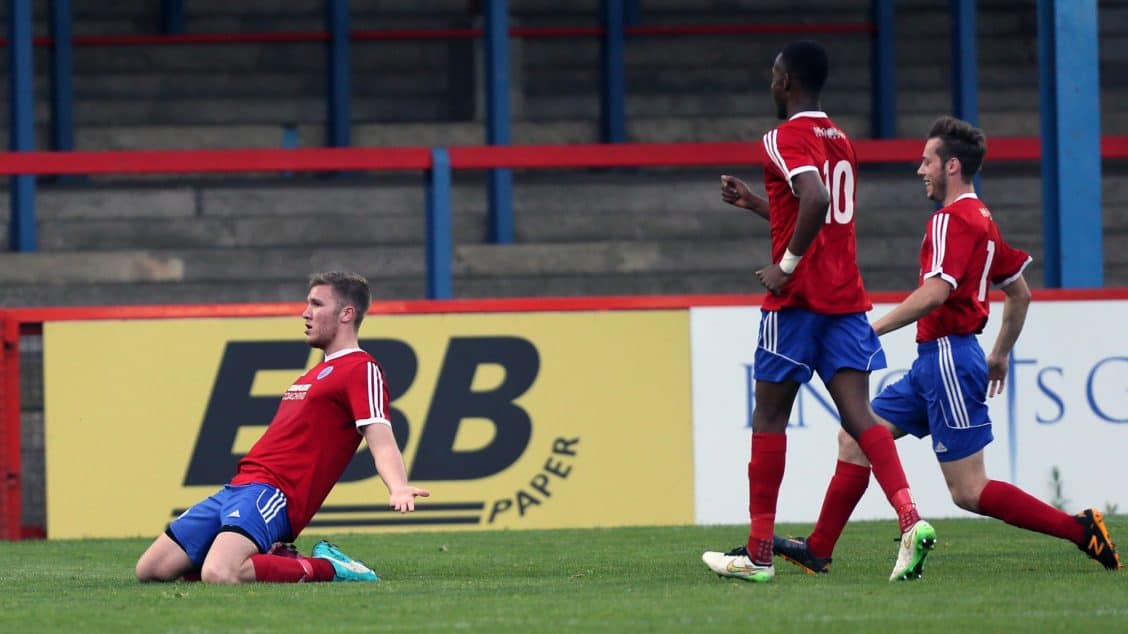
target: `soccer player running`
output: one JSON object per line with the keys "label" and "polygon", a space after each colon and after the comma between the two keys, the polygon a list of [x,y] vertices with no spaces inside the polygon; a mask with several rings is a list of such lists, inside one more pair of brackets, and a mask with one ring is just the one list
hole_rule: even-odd
{"label": "soccer player running", "polygon": [[770,293],[764,300],[754,367],[755,385],[751,458],[748,467],[750,529],[747,543],[727,553],[707,551],[701,558],[716,574],[757,582],[770,581],[774,576],[772,543],[778,494],[785,467],[786,427],[799,387],[817,373],[835,402],[844,431],[857,440],[898,517],[902,538],[890,580],[915,577],[936,540],[935,530],[919,517],[890,432],[879,424],[869,404],[869,371],[886,367],[884,354],[865,313],[871,308],[856,261],[854,211],[857,156],[849,139],[819,108],[819,96],[828,74],[827,51],[815,42],[799,41],[787,44],[776,57],[772,69],[771,92],[782,123],[763,137],[766,199],[753,194],[741,180],[722,175],[722,200],[769,219],[773,262],[755,273]]}
{"label": "soccer player running", "polygon": [[[932,436],[932,445],[954,502],[961,508],[1023,528],[1067,539],[1110,571],[1122,566],[1099,511],[1092,508],[1072,517],[1008,483],[987,479],[982,451],[993,439],[986,399],[1003,392],[1009,356],[1023,326],[1031,296],[1022,272],[1032,258],[1004,242],[987,206],[976,196],[972,180],[987,154],[984,132],[960,120],[945,115],[936,121],[929,132],[917,174],[922,177],[927,197],[944,205],[929,220],[920,251],[920,286],[893,310],[876,321],[874,327],[879,336],[916,322],[918,355],[907,375],[884,389],[873,401],[874,410],[894,435]],[[813,532],[806,539],[775,538],[775,552],[813,573],[829,572],[833,548],[868,484],[870,464],[851,437],[840,433],[838,463]],[[976,339],[988,320],[988,282],[1000,286],[1005,295],[1001,327],[990,353],[985,355]]]}
{"label": "soccer player running", "polygon": [[231,584],[250,582],[379,581],[374,571],[324,540],[315,545],[308,559],[287,546],[307,525],[353,457],[363,436],[390,495],[390,506],[403,513],[415,510],[415,496],[428,496],[430,492],[408,485],[403,459],[393,435],[388,412],[388,393],[382,367],[358,345],[358,329],[371,302],[368,282],[356,273],[330,272],[311,276],[304,317],[307,344],[324,352],[324,359],[291,384],[267,430],[239,463],[236,475],[223,489],[192,507],[172,522],[137,561],[135,572],[139,581],[167,581],[198,576],[203,582]]}

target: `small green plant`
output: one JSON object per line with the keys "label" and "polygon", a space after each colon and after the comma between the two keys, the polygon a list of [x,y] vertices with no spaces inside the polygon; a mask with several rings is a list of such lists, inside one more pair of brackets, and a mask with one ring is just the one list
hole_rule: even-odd
{"label": "small green plant", "polygon": [[1064,482],[1061,476],[1061,471],[1055,464],[1051,469],[1050,485],[1053,495],[1050,504],[1060,510],[1066,510],[1069,500],[1064,497]]}
{"label": "small green plant", "polygon": [[1118,511],[1118,505],[1106,501],[1105,508],[1105,515],[1116,515]]}

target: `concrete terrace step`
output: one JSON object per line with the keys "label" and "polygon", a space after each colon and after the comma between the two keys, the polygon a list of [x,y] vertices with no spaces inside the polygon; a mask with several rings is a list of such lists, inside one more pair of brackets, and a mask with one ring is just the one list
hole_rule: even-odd
{"label": "concrete terrace step", "polygon": [[[345,247],[322,248],[304,247],[245,249],[216,248],[95,252],[0,253],[0,284],[180,282],[222,281],[301,278],[311,270],[352,267],[378,279],[422,276],[424,271],[423,249],[419,246]],[[575,274],[584,275],[746,270],[770,259],[767,240],[723,239],[719,240],[617,241],[497,245],[489,244],[456,245],[453,258],[456,275],[528,275]],[[916,236],[902,239],[890,238],[859,255],[860,261],[876,265],[896,259],[893,255],[920,244]]]}
{"label": "concrete terrace step", "polygon": [[[788,42],[803,35],[793,33],[737,35],[640,36],[630,39],[625,49],[625,61],[628,66],[668,66],[671,62],[684,67],[728,67],[742,72],[768,75],[774,55]],[[527,39],[520,50],[524,68],[599,66],[600,42],[594,38]],[[949,43],[947,32],[923,35],[911,29],[899,32],[896,61],[898,70],[945,64]],[[1037,66],[1037,44],[1031,33],[979,39],[980,55],[995,65]],[[816,36],[826,47],[834,68],[860,66],[867,64],[871,54],[869,36],[861,33],[829,33]]]}
{"label": "concrete terrace step", "polygon": [[[323,72],[312,73],[260,72],[241,74],[226,74],[210,72],[177,73],[144,72],[140,73],[93,73],[76,75],[73,80],[74,94],[79,103],[102,100],[236,98],[241,97],[285,99],[313,97],[325,93],[327,83]],[[398,71],[386,71],[356,79],[353,85],[353,97],[393,95],[399,96],[444,94],[448,89],[455,71],[445,66],[421,72],[417,69]],[[37,81],[37,99],[49,100],[50,90],[44,68],[44,76]]]}
{"label": "concrete terrace step", "polygon": [[349,268],[363,270],[374,278],[385,278],[422,276],[424,265],[421,247],[343,248],[300,248],[228,249],[222,248],[85,252],[0,253],[0,285],[109,283],[124,284],[154,282],[178,283],[183,282],[238,281],[249,283],[264,279],[304,279],[310,271]]}
{"label": "concrete terrace step", "polygon": [[[291,280],[273,280],[161,283],[157,282],[119,283],[0,285],[0,306],[41,306],[274,302],[300,302],[305,292],[305,276]],[[455,297],[535,297],[603,295],[750,293],[762,292],[750,271],[722,271],[584,275],[575,274],[478,276],[456,275],[453,285]],[[904,267],[863,268],[867,289],[874,291],[906,291],[916,286],[916,270]],[[417,299],[425,297],[425,281],[421,278],[373,278],[373,288],[375,299]],[[1106,267],[1105,280],[1108,286],[1128,286],[1128,265]],[[1042,268],[1037,260],[1027,271],[1026,277],[1033,287],[1042,288]]]}
{"label": "concrete terrace step", "polygon": [[[280,122],[274,124],[238,125],[131,125],[80,127],[76,130],[76,147],[88,150],[199,149],[274,148],[281,147],[283,128]],[[352,128],[353,144],[358,147],[383,147],[481,145],[485,143],[486,134],[483,122],[466,122],[448,123],[355,123]],[[515,121],[512,127],[512,139],[515,144],[595,143],[599,140],[599,124],[594,119],[555,122]],[[711,131],[718,136],[726,131],[732,139],[730,127],[743,128],[750,124],[744,119],[718,122],[683,121],[676,119],[662,119],[639,126],[636,139],[652,137],[668,140],[688,140],[698,131]],[[324,147],[326,132],[323,124],[307,123],[296,126],[300,144],[305,147]],[[39,147],[45,147],[48,132],[44,126],[39,131]],[[7,133],[0,130],[0,141],[7,142]],[[754,132],[757,138],[766,128],[759,128]]]}
{"label": "concrete terrace step", "polygon": [[[253,282],[160,283],[55,285],[36,285],[1,287],[0,307],[223,303],[274,302],[301,302],[306,289],[304,277],[293,281],[263,280]],[[762,292],[752,274],[743,272],[667,273],[636,275],[579,275],[474,277],[458,276],[452,281],[455,297],[537,297],[650,294],[709,294]],[[372,280],[373,293],[376,300],[421,299],[426,295],[425,281],[413,278]],[[913,284],[912,274],[897,273],[876,273],[865,277],[870,289],[906,290]]]}
{"label": "concrete terrace step", "polygon": [[[0,307],[180,304],[201,304],[267,302],[300,302],[304,300],[306,289],[305,276],[288,281],[260,280],[250,283],[244,281],[228,282],[191,282],[169,283],[157,282],[60,284],[0,285]],[[402,299],[424,297],[425,289],[422,279],[403,284],[398,281],[381,281],[376,288],[380,297]]]}
{"label": "concrete terrace step", "polygon": [[[59,306],[279,302],[301,302],[306,290],[304,278],[288,281],[262,280],[253,282],[159,283],[1,286],[0,306]],[[745,272],[735,273],[671,273],[650,275],[552,276],[509,276],[501,278],[455,277],[453,285],[455,297],[532,297],[655,294],[701,294],[757,292],[754,277]],[[425,281],[414,279],[373,280],[373,297],[378,300],[423,299],[426,293]]]}
{"label": "concrete terrace step", "polygon": [[[61,220],[89,220],[217,217],[228,218],[285,217],[317,218],[326,215],[414,216],[423,214],[425,189],[422,180],[414,174],[386,174],[331,178],[311,177],[215,180],[172,177],[146,184],[132,183],[41,184],[37,200],[39,220],[46,223]],[[757,166],[732,166],[705,169],[679,168],[603,170],[547,170],[517,171],[514,180],[514,206],[518,219],[523,213],[556,216],[563,225],[570,214],[579,214],[597,221],[625,213],[637,213],[642,218],[665,214],[714,213],[728,216],[734,209],[718,201],[718,174],[731,173],[745,179],[754,189],[761,189],[761,169]],[[912,165],[862,166],[857,193],[859,210],[931,210]],[[1041,209],[1040,172],[1032,165],[990,165],[981,190],[993,209]],[[485,172],[456,172],[453,188],[454,214],[483,215],[486,209]],[[1107,208],[1106,217],[1118,225],[1124,218],[1117,210],[1128,207],[1128,181],[1123,170],[1111,163],[1104,171],[1102,198]]]}
{"label": "concrete terrace step", "polygon": [[[625,103],[628,118],[647,117],[725,117],[744,116],[771,117],[774,107],[766,93],[699,92],[687,93],[664,92],[628,93]],[[528,95],[524,101],[524,114],[529,119],[575,119],[599,113],[600,96],[592,94],[560,94],[549,95]],[[1005,115],[1037,113],[1039,100],[1037,90],[1016,89],[1008,93],[988,93],[980,96],[980,115],[997,114]],[[934,118],[945,111],[951,99],[947,91],[926,91],[920,90],[898,99],[901,117],[924,113]],[[846,117],[868,119],[872,100],[853,94],[838,92],[825,95],[822,101],[823,106],[836,120]],[[1105,95],[1110,107],[1128,95],[1128,90]]]}
{"label": "concrete terrace step", "polygon": [[[125,47],[82,47],[82,55],[75,55],[74,68],[76,74],[161,72],[166,74],[212,72],[237,73],[264,72],[317,73],[325,70],[325,44],[321,42],[285,42],[253,43],[240,42],[227,44],[140,45]],[[402,71],[447,67],[453,50],[464,53],[475,48],[472,40],[405,40],[392,42],[359,42],[351,47],[351,69],[360,72]],[[312,30],[321,30],[321,25],[314,25]]]}
{"label": "concrete terrace step", "polygon": [[[282,145],[284,120],[276,123],[224,125],[200,124],[78,126],[76,130],[76,148],[86,150],[278,148]],[[627,140],[631,142],[695,142],[759,140],[764,133],[778,123],[774,116],[766,113],[757,115],[704,117],[636,116],[627,119]],[[449,122],[353,123],[353,146],[362,147],[383,147],[481,145],[485,140],[485,125],[478,121]],[[549,144],[596,143],[600,141],[599,122],[593,117],[550,120],[515,120],[511,130],[513,144]],[[1038,136],[1040,128],[1035,103],[1032,110],[1012,112],[982,112],[979,123],[992,136]],[[927,131],[937,116],[937,112],[901,114],[896,121],[898,137],[918,138]],[[869,116],[859,114],[837,113],[828,108],[837,123],[854,138],[862,139],[870,136]],[[303,123],[295,127],[302,147],[323,147],[326,133],[322,123]],[[1107,134],[1128,134],[1128,113],[1110,106],[1102,118],[1102,133]],[[38,126],[36,148],[49,147],[49,131],[45,124]],[[7,144],[7,132],[0,129],[0,143]]]}
{"label": "concrete terrace step", "polygon": [[[425,221],[422,209],[391,214],[372,212],[326,213],[280,217],[271,215],[247,215],[151,218],[57,219],[39,223],[39,246],[42,251],[101,251],[136,248],[140,245],[154,249],[225,247],[252,248],[322,245],[351,246],[422,245],[425,238]],[[515,241],[532,244],[613,240],[699,240],[743,238],[767,240],[767,223],[747,213],[716,203],[702,203],[693,208],[640,210],[580,209],[564,212],[546,212],[526,208],[515,210]],[[876,238],[923,235],[932,206],[922,199],[905,206],[892,206],[884,203],[860,209],[857,220],[860,244]],[[1041,210],[1033,206],[994,206],[993,211],[1006,236],[1041,226]],[[484,211],[465,210],[453,216],[455,244],[485,243],[488,223]],[[1127,223],[1124,207],[1105,215],[1109,232]],[[6,227],[0,227],[0,239],[6,238]]]}
{"label": "concrete terrace step", "polygon": [[[277,125],[327,121],[326,98],[316,95],[282,99],[254,96],[135,99],[76,99],[73,120],[77,128],[109,125],[187,125],[236,126],[262,124]],[[350,105],[353,121],[412,122],[435,122],[470,119],[473,115],[473,99],[470,93],[455,90],[432,95],[408,94],[353,98]],[[41,103],[36,109],[36,121],[46,125],[51,117],[49,103]],[[0,103],[0,116],[8,117],[8,107]]]}
{"label": "concrete terrace step", "polygon": [[[111,251],[136,248],[139,244],[154,249],[233,248],[264,248],[306,246],[321,244],[374,248],[401,245],[424,245],[425,231],[423,213],[389,217],[355,214],[327,214],[311,218],[279,218],[259,216],[246,217],[169,219],[157,222],[130,220],[99,220],[59,221],[43,225],[39,228],[39,247],[45,251]],[[459,243],[484,241],[486,218],[455,216],[453,238]],[[518,229],[518,240],[533,237]],[[7,233],[0,229],[0,238]]]}
{"label": "concrete terrace step", "polygon": [[[667,63],[653,66],[632,66],[625,69],[628,94],[668,91],[685,91],[692,92],[719,91],[767,95],[768,78],[761,72],[734,72],[731,67],[694,67]],[[548,68],[541,72],[526,72],[521,81],[526,93],[531,95],[573,91],[598,91],[601,79],[600,68],[585,66]],[[977,70],[981,84],[993,90],[1016,88],[1037,89],[1037,67],[1026,68],[1000,65],[995,66],[981,65]],[[871,73],[868,64],[840,65],[836,63],[832,69],[833,75],[826,89],[827,94],[845,92],[868,91],[871,84]],[[908,90],[946,88],[950,80],[950,72],[945,64],[914,68],[911,73],[900,73],[897,78],[897,85],[904,95]]]}
{"label": "concrete terrace step", "polygon": [[[0,285],[60,284],[240,281],[252,283],[260,280],[302,278],[310,271],[344,267],[357,269],[375,279],[422,278],[425,266],[422,246],[382,246],[378,248],[337,246],[327,249],[313,246],[247,249],[214,248],[96,252],[0,253]],[[494,244],[456,244],[453,263],[456,276],[481,277],[579,275],[618,275],[752,271],[770,260],[768,240],[741,237],[716,239],[603,241],[594,242]],[[905,253],[915,253],[921,240],[917,234],[862,241],[857,252],[862,270],[915,270],[904,262]],[[1109,254],[1110,264],[1128,264],[1128,256],[1116,251]],[[1037,235],[1019,235],[1012,241],[1019,245],[1037,240]],[[1117,237],[1108,235],[1109,248]]]}
{"label": "concrete terrace step", "polygon": [[[248,96],[138,99],[82,99],[75,102],[74,122],[78,129],[108,126],[216,126],[237,128],[244,126],[320,124],[327,120],[326,100],[319,95],[281,99]],[[641,118],[684,119],[688,125],[698,118],[720,117],[725,118],[756,117],[769,124],[774,107],[765,93],[713,90],[703,87],[691,93],[661,90],[628,92],[625,103],[628,121]],[[354,127],[371,122],[386,125],[397,123],[442,123],[475,119],[474,95],[458,86],[449,86],[436,95],[394,95],[354,97],[350,107]],[[524,98],[521,117],[527,121],[581,121],[599,118],[600,98],[597,94],[574,94],[563,91],[547,94],[529,94]],[[980,115],[1029,116],[1038,112],[1038,91],[1017,88],[1007,93],[984,93],[980,99]],[[924,113],[934,117],[951,100],[947,91],[917,90],[897,100],[902,118]],[[822,106],[837,119],[868,120],[872,100],[843,92],[825,94]],[[1102,96],[1102,107],[1111,121],[1128,95],[1128,90],[1106,90]],[[44,127],[50,122],[50,105],[41,102],[36,109],[36,121]],[[0,116],[7,116],[7,107],[0,103]]]}

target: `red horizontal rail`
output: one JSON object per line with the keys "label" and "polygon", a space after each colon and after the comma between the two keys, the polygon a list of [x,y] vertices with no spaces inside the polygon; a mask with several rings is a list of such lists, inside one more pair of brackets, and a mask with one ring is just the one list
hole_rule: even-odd
{"label": "red horizontal rail", "polygon": [[845,23],[816,23],[812,24],[792,23],[723,24],[675,25],[649,25],[629,26],[625,28],[625,33],[629,35],[661,36],[672,35],[706,35],[751,34],[812,33],[872,33],[877,30],[873,24],[866,22],[849,22]]}
{"label": "red horizontal rail", "polygon": [[367,170],[422,170],[431,167],[430,149],[426,148],[312,148],[306,149],[174,150],[39,152],[0,152],[0,174],[120,174],[248,172]]}
{"label": "red horizontal rail", "polygon": [[[431,149],[422,147],[393,148],[338,148],[203,150],[28,152],[0,152],[0,175],[31,174],[126,174],[305,171],[421,170],[431,168]],[[449,148],[452,169],[516,168],[521,169],[606,167],[718,166],[758,164],[762,159],[762,145],[757,142],[729,142],[721,143],[660,143],[486,146],[461,146]],[[912,163],[919,160],[923,144],[918,138],[889,140],[859,140],[855,145],[860,163]],[[989,140],[988,159],[992,161],[1039,161],[1040,141],[1033,137],[1009,137]],[[1106,136],[1102,138],[1102,159],[1128,159],[1128,136]]]}
{"label": "red horizontal rail", "polygon": [[752,164],[762,161],[763,151],[761,143],[735,142],[718,143],[672,143],[592,144],[525,146],[473,146],[453,147],[449,149],[452,168],[481,169],[497,167],[524,168],[555,168],[612,167],[641,166],[645,167],[727,165]]}
{"label": "red horizontal rail", "polygon": [[1121,136],[1107,135],[1101,137],[1101,157],[1104,159],[1128,159],[1128,136],[1120,135]]}
{"label": "red horizontal rail", "polygon": [[[72,45],[77,47],[268,43],[294,43],[327,41],[330,35],[324,31],[296,31],[286,32],[172,34],[85,35],[72,37]],[[875,31],[871,23],[824,23],[812,24],[790,23],[659,25],[626,26],[624,34],[634,36],[680,36],[803,33],[869,33]],[[430,28],[426,29],[360,30],[350,32],[350,40],[361,41],[479,39],[483,34],[482,28]],[[605,29],[600,26],[573,26],[569,27],[516,27],[509,29],[509,37],[529,39],[591,37],[604,35]],[[43,47],[54,45],[54,39],[48,36],[33,37],[33,45]],[[6,40],[0,39],[0,46],[7,44]]]}
{"label": "red horizontal rail", "polygon": [[[594,296],[535,298],[493,298],[434,300],[378,301],[372,304],[369,314],[415,314],[503,312],[556,312],[622,310],[671,310],[713,306],[758,306],[763,300],[763,294],[725,294],[716,295]],[[174,305],[98,306],[0,309],[0,320],[14,321],[24,326],[20,331],[28,335],[29,328],[46,322],[88,320],[159,319],[249,317],[298,317],[305,306],[302,302],[285,303]],[[1097,289],[1032,289],[1035,301],[1081,301],[1128,300],[1128,288],[1101,288]],[[907,291],[870,292],[870,300],[876,303],[895,303],[905,299]],[[1003,298],[1000,292],[992,291],[997,300]]]}

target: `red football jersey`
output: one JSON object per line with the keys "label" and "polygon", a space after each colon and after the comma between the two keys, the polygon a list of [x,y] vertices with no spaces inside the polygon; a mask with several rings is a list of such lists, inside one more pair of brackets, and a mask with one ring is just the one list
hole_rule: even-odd
{"label": "red football jersey", "polygon": [[781,260],[795,229],[800,201],[792,189],[792,179],[802,172],[813,171],[820,175],[831,197],[823,225],[779,295],[768,294],[763,304],[764,309],[775,310],[785,307],[800,307],[822,314],[840,314],[868,311],[871,307],[856,260],[856,238],[854,218],[857,169],[855,151],[849,138],[823,112],[809,111],[796,114],[762,137],[765,150],[764,175],[770,210],[770,228],[773,263]]}
{"label": "red football jersey", "polygon": [[953,287],[946,301],[918,321],[916,342],[926,342],[950,335],[978,334],[983,330],[989,315],[988,282],[998,286],[1004,286],[1015,280],[1033,259],[1025,252],[1011,247],[1004,242],[989,210],[974,194],[966,194],[932,215],[921,248],[920,282],[937,275]]}
{"label": "red football jersey", "polygon": [[267,430],[240,462],[232,484],[265,483],[277,487],[286,495],[292,535],[297,536],[320,507],[356,452],[362,437],[359,429],[368,424],[390,424],[388,412],[388,393],[382,369],[367,352],[354,348],[339,351],[327,357],[295,381],[284,394],[278,410]]}

